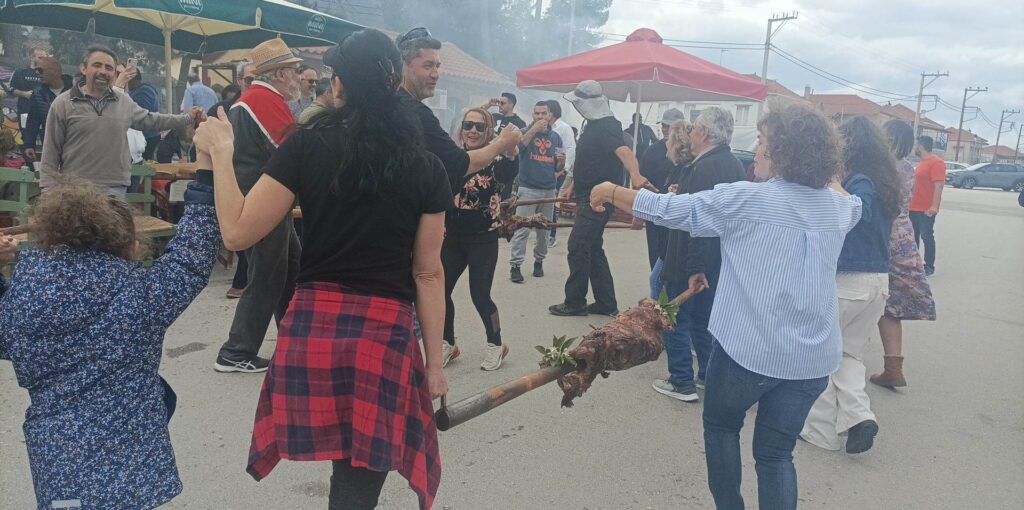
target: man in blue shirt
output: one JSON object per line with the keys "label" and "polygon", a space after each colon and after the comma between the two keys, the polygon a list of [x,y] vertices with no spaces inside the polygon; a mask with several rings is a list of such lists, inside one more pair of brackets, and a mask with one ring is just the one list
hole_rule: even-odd
{"label": "man in blue shirt", "polygon": [[[564,167],[565,155],[561,137],[550,129],[550,111],[546,101],[540,101],[535,106],[533,112],[534,123],[523,135],[520,144],[518,198],[524,200],[555,197],[557,192],[557,174]],[[511,267],[510,278],[515,283],[522,283],[524,279],[520,268],[524,261],[527,242],[532,229],[522,227],[514,235],[511,242]],[[534,277],[543,277],[543,261],[547,254],[548,238],[546,231],[537,230],[537,237],[534,253]],[[554,204],[550,203],[516,207],[516,216],[529,216],[541,213],[546,219],[552,217]]]}
{"label": "man in blue shirt", "polygon": [[[160,95],[156,88],[149,84],[142,81],[142,71],[137,69],[135,75],[129,82],[127,86],[130,97],[136,104],[154,113],[160,113],[161,108]],[[146,141],[146,146],[143,155],[143,159],[147,161],[153,160],[155,151],[161,140],[159,129],[154,131],[142,131]]]}
{"label": "man in blue shirt", "polygon": [[207,111],[220,101],[216,92],[211,88],[204,85],[197,75],[190,75],[188,78],[189,85],[186,90],[184,95],[182,111],[188,111],[191,107],[196,106],[201,107],[203,112]]}

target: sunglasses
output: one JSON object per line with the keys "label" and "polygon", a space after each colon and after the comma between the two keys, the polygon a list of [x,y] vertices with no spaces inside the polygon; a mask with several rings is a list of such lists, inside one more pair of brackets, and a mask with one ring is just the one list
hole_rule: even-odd
{"label": "sunglasses", "polygon": [[483,122],[462,121],[462,129],[465,131],[470,131],[474,129],[480,133],[484,133],[488,128],[488,123]]}
{"label": "sunglasses", "polygon": [[418,27],[410,30],[401,36],[396,41],[396,45],[401,46],[402,44],[413,40],[432,37],[428,29],[424,27]]}
{"label": "sunglasses", "polygon": [[319,80],[315,79],[308,79],[310,80],[305,80],[311,85],[315,85],[317,84]]}

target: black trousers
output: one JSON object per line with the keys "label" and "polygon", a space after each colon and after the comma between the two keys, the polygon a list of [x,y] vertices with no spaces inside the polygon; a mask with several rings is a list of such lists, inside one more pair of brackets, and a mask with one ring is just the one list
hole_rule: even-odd
{"label": "black trousers", "polygon": [[353,467],[349,458],[338,461],[332,461],[333,471],[330,481],[329,506],[327,510],[372,510],[376,508],[383,485],[388,473],[373,471],[365,468]]}
{"label": "black trousers", "polygon": [[576,310],[587,306],[586,298],[589,285],[593,292],[596,304],[605,309],[617,309],[613,280],[607,257],[603,248],[604,227],[611,217],[612,209],[609,205],[602,214],[591,209],[588,196],[584,198],[578,198],[576,219],[568,240],[568,262],[570,273],[565,285],[565,305]]}
{"label": "black trousers", "polygon": [[469,283],[471,299],[484,325],[488,343],[501,346],[500,321],[497,307],[490,296],[498,255],[498,236],[496,231],[486,233],[471,235],[448,235],[443,242],[441,253],[442,262],[445,275],[446,304],[444,330],[444,339],[450,344],[455,344],[454,325],[455,309],[452,297],[453,291],[459,279],[468,267],[469,271]]}
{"label": "black trousers", "polygon": [[935,216],[929,216],[922,212],[910,211],[909,216],[912,224],[917,245],[920,246],[922,239],[924,242],[924,265],[927,270],[934,270],[936,254],[936,245],[934,235]]}
{"label": "black trousers", "polygon": [[155,159],[155,154],[158,147],[161,141],[161,137],[159,135],[152,137],[146,137],[146,146],[142,156],[145,161],[151,161]]}
{"label": "black trousers", "polygon": [[295,289],[295,282],[299,267],[300,247],[291,216],[289,215],[263,239],[245,251],[248,264],[248,286],[238,301],[227,342],[220,348],[220,355],[229,360],[236,361],[247,359],[257,355],[264,340],[271,318],[280,323],[289,305]]}
{"label": "black trousers", "polygon": [[232,282],[232,288],[239,289],[245,289],[248,283],[248,261],[245,251],[235,252],[237,259],[236,270]]}

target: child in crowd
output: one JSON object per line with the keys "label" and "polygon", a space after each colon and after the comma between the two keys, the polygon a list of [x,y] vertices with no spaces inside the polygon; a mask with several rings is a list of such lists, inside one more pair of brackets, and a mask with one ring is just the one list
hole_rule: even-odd
{"label": "child in crowd", "polygon": [[167,502],[182,491],[167,426],[174,406],[174,393],[158,374],[165,331],[207,284],[221,240],[213,204],[212,175],[204,171],[186,193],[186,212],[166,253],[148,269],[139,268],[140,250],[130,206],[85,182],[67,182],[44,193],[30,212],[31,246],[21,252],[13,279],[0,305],[0,356],[12,360],[19,385],[28,390],[31,401],[23,427],[38,508],[151,509]]}

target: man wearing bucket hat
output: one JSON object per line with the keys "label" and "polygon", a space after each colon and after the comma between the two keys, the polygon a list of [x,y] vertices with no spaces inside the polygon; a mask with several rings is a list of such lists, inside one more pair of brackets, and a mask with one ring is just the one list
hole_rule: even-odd
{"label": "man wearing bucket hat", "polygon": [[[562,316],[581,316],[590,314],[614,315],[618,312],[611,272],[603,247],[604,227],[611,215],[611,207],[600,213],[591,208],[589,198],[592,187],[605,181],[622,182],[624,169],[635,186],[657,190],[640,173],[637,158],[625,142],[621,124],[613,115],[607,98],[598,82],[589,79],[578,84],[574,91],[564,95],[564,99],[570,102],[587,122],[577,143],[573,184],[567,189],[566,194],[576,197],[577,210],[576,219],[568,240],[568,260],[570,274],[565,285],[565,301],[549,308],[550,314]],[[588,286],[592,288],[595,302],[588,306],[586,299]]]}
{"label": "man wearing bucket hat", "polygon": [[[234,132],[233,168],[242,194],[248,194],[257,181],[274,151],[295,130],[295,120],[288,103],[299,96],[299,65],[303,60],[294,55],[282,39],[272,39],[252,48],[249,60],[255,68],[255,80],[231,108],[228,117]],[[248,285],[238,302],[228,339],[219,351],[214,367],[218,372],[262,372],[267,370],[268,360],[258,357],[271,318],[280,321],[287,309],[293,293],[299,264],[300,248],[292,217],[288,215],[269,235],[246,251],[248,266]]]}

